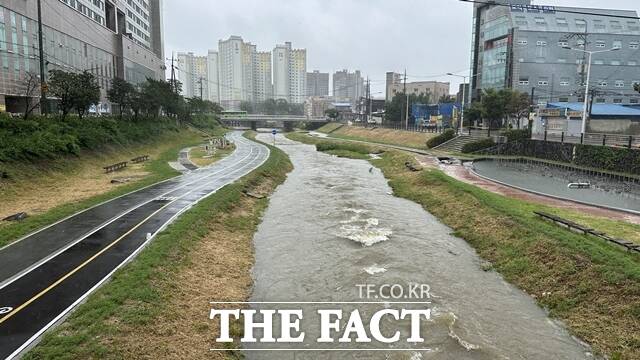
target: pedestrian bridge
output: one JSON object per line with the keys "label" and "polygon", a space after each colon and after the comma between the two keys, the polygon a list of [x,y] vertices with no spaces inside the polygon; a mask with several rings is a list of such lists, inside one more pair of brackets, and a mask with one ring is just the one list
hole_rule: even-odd
{"label": "pedestrian bridge", "polygon": [[224,115],[221,117],[221,121],[224,125],[232,127],[250,127],[254,130],[258,128],[291,128],[300,123],[326,123],[330,121],[324,117],[312,117],[293,115],[268,115],[252,114],[250,115]]}

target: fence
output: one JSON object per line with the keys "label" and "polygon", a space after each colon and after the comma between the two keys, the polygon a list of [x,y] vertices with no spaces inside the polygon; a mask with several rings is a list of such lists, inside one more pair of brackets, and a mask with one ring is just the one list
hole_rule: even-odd
{"label": "fence", "polygon": [[382,128],[387,129],[408,131],[412,132],[425,133],[442,133],[449,128],[443,127],[434,126],[428,127],[422,126],[418,126],[411,124],[407,127],[403,124],[396,123],[378,124],[370,124],[359,122],[353,122],[351,126],[371,129],[376,128]]}
{"label": "fence", "polygon": [[579,144],[599,146],[623,147],[630,148],[640,148],[640,136],[611,134],[589,133],[579,136],[572,136],[563,132],[550,132],[546,131],[543,133],[536,133],[532,135],[532,139],[538,140],[574,144]]}

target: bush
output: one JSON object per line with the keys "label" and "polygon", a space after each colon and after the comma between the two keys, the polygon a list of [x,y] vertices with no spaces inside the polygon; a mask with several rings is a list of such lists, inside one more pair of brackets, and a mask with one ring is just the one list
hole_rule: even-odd
{"label": "bush", "polygon": [[451,140],[456,137],[456,131],[452,129],[448,129],[441,134],[428,140],[426,144],[429,149],[433,148],[438,146],[446,142]]}
{"label": "bush", "polygon": [[529,129],[511,129],[502,132],[501,135],[505,136],[509,142],[525,140],[527,140],[531,139],[531,133]]}
{"label": "bush", "polygon": [[495,146],[495,142],[490,138],[487,138],[483,139],[468,143],[463,146],[461,152],[466,154],[468,153],[472,153],[489,148]]}
{"label": "bush", "polygon": [[58,117],[33,117],[27,121],[20,119],[14,119],[5,115],[0,115],[0,162],[27,161],[33,161],[45,159],[51,159],[67,155],[79,155],[82,150],[89,150],[100,151],[107,146],[122,145],[145,142],[168,131],[178,131],[174,120],[162,118],[148,118],[135,121],[125,118],[121,120],[109,117],[97,117],[81,119],[77,117],[67,117],[63,119]]}
{"label": "bush", "polygon": [[316,146],[317,151],[323,152],[340,150],[341,151],[346,151],[358,153],[363,154],[370,154],[370,149],[365,145],[356,144],[352,143],[328,142],[317,143]]}

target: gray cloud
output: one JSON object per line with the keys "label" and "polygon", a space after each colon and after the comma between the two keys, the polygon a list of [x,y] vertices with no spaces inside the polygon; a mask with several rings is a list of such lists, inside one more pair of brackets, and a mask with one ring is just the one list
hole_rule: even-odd
{"label": "gray cloud", "polygon": [[[231,35],[240,35],[247,41],[255,43],[260,51],[272,50],[276,43],[291,41],[294,47],[306,48],[308,52],[308,69],[331,72],[345,68],[359,69],[373,80],[373,92],[383,91],[385,71],[403,71],[406,66],[411,81],[429,79],[450,81],[454,86],[460,81],[446,76],[430,76],[452,72],[468,73],[470,52],[472,5],[456,0],[225,0],[221,1],[201,0],[164,0],[165,45],[168,57],[174,51],[191,51],[204,55],[209,48],[216,49],[218,40],[227,38]],[[538,4],[562,6],[603,7],[603,0],[548,0],[534,2]],[[637,10],[640,6],[637,0],[608,0],[606,7]]]}

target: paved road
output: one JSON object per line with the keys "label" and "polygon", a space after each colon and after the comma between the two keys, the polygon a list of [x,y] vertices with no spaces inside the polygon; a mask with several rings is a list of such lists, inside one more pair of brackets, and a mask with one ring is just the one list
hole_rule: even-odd
{"label": "paved road", "polygon": [[233,154],[210,167],[200,169],[99,205],[54,224],[0,250],[0,355],[0,359],[15,357],[36,340],[105,281],[121,266],[136,255],[151,238],[187,209],[224,186],[237,180],[262,164],[269,157],[268,147],[243,138],[240,133],[234,133],[229,136],[237,147]]}

